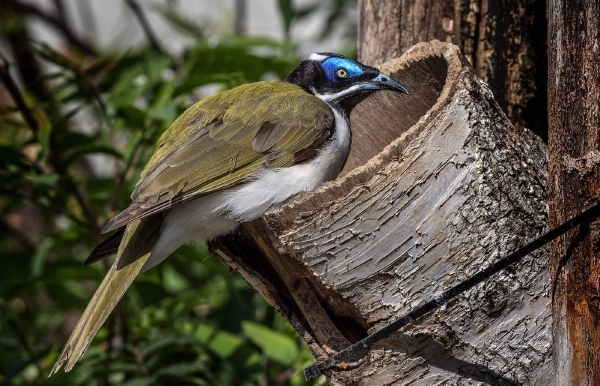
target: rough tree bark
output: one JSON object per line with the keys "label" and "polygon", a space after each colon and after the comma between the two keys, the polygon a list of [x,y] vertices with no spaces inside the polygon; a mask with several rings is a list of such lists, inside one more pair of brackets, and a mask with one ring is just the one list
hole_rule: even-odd
{"label": "rough tree bark", "polygon": [[[381,69],[402,82],[411,92],[410,96],[378,93],[358,105],[351,114],[353,133],[365,142],[354,141],[349,163],[358,167],[341,178],[269,211],[234,234],[210,243],[211,251],[238,272],[280,312],[286,316],[308,344],[315,357],[320,360],[373,332],[421,303],[520,246],[546,229],[546,157],[544,143],[528,130],[518,134],[495,101],[487,85],[479,79],[456,45],[436,42],[418,44],[406,54],[383,65]],[[552,372],[548,253],[541,249],[514,268],[471,290],[438,311],[375,345],[365,356],[326,372],[330,385],[378,385],[549,384]],[[385,149],[371,139],[378,137],[391,138]],[[369,160],[371,151],[380,153]]]}
{"label": "rough tree bark", "polygon": [[359,59],[368,64],[379,64],[398,56],[417,43],[437,39],[458,45],[482,79],[488,82],[495,98],[513,124],[519,129],[527,127],[546,139],[547,133],[547,96],[546,83],[547,71],[546,38],[547,29],[544,0],[437,0],[433,1],[413,0],[359,0]]}
{"label": "rough tree bark", "polygon": [[[600,201],[600,3],[596,0],[556,1],[548,2],[549,44],[549,113],[550,195],[550,224],[555,225]],[[552,244],[552,270],[554,279],[553,300],[554,336],[555,346],[554,353],[557,385],[600,385],[600,220],[562,237]]]}

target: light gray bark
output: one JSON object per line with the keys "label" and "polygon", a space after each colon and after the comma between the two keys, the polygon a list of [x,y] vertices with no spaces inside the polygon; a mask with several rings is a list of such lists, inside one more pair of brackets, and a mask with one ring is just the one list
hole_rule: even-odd
{"label": "light gray bark", "polygon": [[[357,106],[351,115],[353,134],[353,149],[343,177],[269,212],[236,234],[211,243],[214,253],[233,267],[278,310],[285,315],[308,343],[316,359],[322,359],[365,336],[534,238],[546,229],[546,150],[540,139],[529,132],[517,133],[495,101],[486,84],[480,80],[456,46],[436,41],[418,44],[401,57],[380,67],[407,86],[411,96],[378,93]],[[547,250],[539,250],[514,267],[450,302],[447,306],[373,346],[365,356],[325,373],[331,385],[451,385],[508,384],[549,385],[552,380],[550,286]]]}

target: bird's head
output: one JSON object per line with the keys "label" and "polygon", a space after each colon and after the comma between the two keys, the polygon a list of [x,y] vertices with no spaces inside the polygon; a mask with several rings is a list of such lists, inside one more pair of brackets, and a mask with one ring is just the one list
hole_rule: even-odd
{"label": "bird's head", "polygon": [[349,104],[353,105],[375,91],[380,90],[388,90],[408,94],[408,90],[400,83],[376,69],[338,54],[328,53],[313,53],[289,74],[285,81],[298,85],[321,99],[333,107],[345,107]]}

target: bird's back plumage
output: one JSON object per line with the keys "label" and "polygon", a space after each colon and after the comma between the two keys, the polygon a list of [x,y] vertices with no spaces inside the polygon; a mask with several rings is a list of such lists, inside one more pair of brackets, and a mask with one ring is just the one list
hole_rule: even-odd
{"label": "bird's back plumage", "polygon": [[178,204],[237,185],[251,177],[259,167],[272,168],[288,167],[306,158],[331,133],[334,123],[334,115],[328,105],[299,87],[285,82],[259,82],[240,86],[205,99],[197,103],[184,112],[160,138],[157,150],[145,168],[132,196],[133,203],[104,227],[103,232],[116,229],[132,221],[167,209]]}

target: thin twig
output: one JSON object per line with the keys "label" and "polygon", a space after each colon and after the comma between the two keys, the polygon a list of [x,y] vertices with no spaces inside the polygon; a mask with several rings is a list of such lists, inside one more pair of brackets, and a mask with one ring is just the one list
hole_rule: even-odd
{"label": "thin twig", "polygon": [[57,11],[58,17],[62,24],[69,29],[70,29],[66,8],[65,8],[63,0],[53,0],[55,7]]}
{"label": "thin twig", "polygon": [[153,49],[160,53],[164,52],[161,48],[155,35],[143,11],[139,5],[135,0],[126,0],[126,2],[137,18],[149,42]]}
{"label": "thin twig", "polygon": [[375,343],[387,337],[401,328],[410,324],[419,318],[438,308],[453,298],[481,283],[490,277],[522,259],[522,258],[579,225],[590,222],[600,217],[600,201],[582,213],[541,236],[504,258],[477,273],[427,302],[422,304],[416,308],[393,322],[323,361],[316,363],[305,369],[305,376],[308,381],[323,374],[323,371],[327,370],[341,362],[354,358],[365,351]]}
{"label": "thin twig", "polygon": [[247,30],[246,26],[247,26],[246,20],[247,18],[247,4],[246,0],[235,0],[234,7],[235,7],[234,30],[235,35],[242,36],[246,34]]}
{"label": "thin twig", "polygon": [[92,56],[98,56],[97,51],[89,44],[81,40],[69,26],[64,24],[60,18],[54,15],[51,15],[34,5],[27,3],[22,3],[16,0],[1,0],[16,10],[36,17],[50,25],[61,32],[70,45],[78,49],[85,54]]}
{"label": "thin twig", "polygon": [[0,78],[13,99],[25,121],[31,129],[35,136],[38,132],[38,124],[31,111],[26,104],[18,87],[10,75],[9,70],[9,64],[4,55],[0,52]]}
{"label": "thin twig", "polygon": [[137,347],[132,346],[130,349],[134,356],[136,361],[136,363],[140,371],[145,377],[149,377],[151,376],[145,363],[143,357],[141,350]]}

